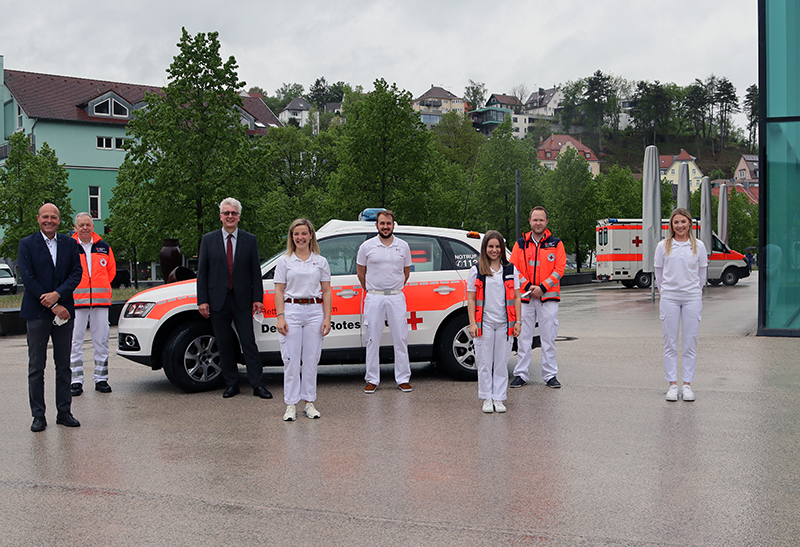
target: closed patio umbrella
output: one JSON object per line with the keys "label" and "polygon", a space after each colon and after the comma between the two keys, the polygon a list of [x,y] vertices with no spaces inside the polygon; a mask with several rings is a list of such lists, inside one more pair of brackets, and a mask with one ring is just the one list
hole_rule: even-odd
{"label": "closed patio umbrella", "polygon": [[728,230],[728,186],[724,183],[720,185],[718,216],[718,223],[717,234],[720,240],[727,245],[729,243]]}
{"label": "closed patio umbrella", "polygon": [[[662,213],[661,208],[661,185],[658,150],[656,146],[651,145],[646,148],[643,167],[642,234],[643,242],[642,246],[643,272],[650,273],[652,280],[654,269],[654,256],[656,247],[661,238]],[[651,296],[653,300],[655,283],[651,283]]]}
{"label": "closed patio umbrella", "polygon": [[700,217],[701,221],[700,232],[700,238],[703,242],[709,255],[712,250],[712,234],[713,230],[712,207],[712,191],[710,177],[704,176],[701,182],[701,206]]}
{"label": "closed patio umbrella", "polygon": [[677,206],[691,212],[690,197],[690,187],[688,165],[684,162],[679,165],[678,178]]}

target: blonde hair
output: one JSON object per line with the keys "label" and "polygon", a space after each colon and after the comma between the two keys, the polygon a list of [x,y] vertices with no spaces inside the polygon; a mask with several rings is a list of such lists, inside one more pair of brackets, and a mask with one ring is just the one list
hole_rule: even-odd
{"label": "blonde hair", "polygon": [[492,276],[491,262],[488,256],[487,249],[490,241],[495,239],[499,241],[501,248],[500,260],[502,265],[505,266],[508,262],[506,251],[505,241],[501,233],[494,230],[489,230],[484,236],[482,241],[478,264],[478,272],[482,275],[487,276]]}
{"label": "blonde hair", "polygon": [[294,229],[300,226],[306,226],[309,230],[311,239],[309,243],[309,249],[316,254],[320,254],[320,249],[316,239],[315,231],[311,222],[304,218],[294,220],[288,229],[287,246],[287,254],[290,256],[295,253],[296,247],[293,238],[293,233]]}
{"label": "blonde hair", "polygon": [[675,234],[672,221],[675,216],[680,215],[685,217],[688,219],[690,224],[688,232],[688,236],[694,256],[697,254],[697,242],[694,230],[694,223],[689,211],[684,208],[677,208],[672,211],[669,221],[669,236],[665,242],[665,251],[667,255],[671,254],[672,243],[674,239]]}

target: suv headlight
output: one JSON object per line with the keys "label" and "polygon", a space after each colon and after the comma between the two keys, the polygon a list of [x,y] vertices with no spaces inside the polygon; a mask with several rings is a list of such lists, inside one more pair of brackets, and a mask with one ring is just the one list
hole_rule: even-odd
{"label": "suv headlight", "polygon": [[133,302],[128,304],[125,310],[124,315],[125,318],[145,318],[154,307],[155,303],[154,302]]}

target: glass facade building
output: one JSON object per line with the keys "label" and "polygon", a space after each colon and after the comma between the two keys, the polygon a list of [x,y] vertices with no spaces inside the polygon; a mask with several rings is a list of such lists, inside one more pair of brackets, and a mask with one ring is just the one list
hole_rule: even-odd
{"label": "glass facade building", "polygon": [[800,3],[796,0],[759,0],[759,117],[760,159],[762,182],[760,192],[759,315],[758,335],[800,336]]}

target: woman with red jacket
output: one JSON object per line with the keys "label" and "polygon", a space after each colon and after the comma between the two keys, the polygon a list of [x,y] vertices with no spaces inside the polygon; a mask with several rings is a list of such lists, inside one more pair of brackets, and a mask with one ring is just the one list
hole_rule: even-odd
{"label": "woman with red jacket", "polygon": [[74,293],[75,314],[71,355],[71,368],[72,372],[71,389],[72,396],[80,396],[83,391],[83,350],[84,338],[88,323],[94,348],[94,381],[96,390],[102,393],[108,393],[112,391],[108,383],[109,327],[108,315],[111,302],[111,283],[116,274],[116,264],[112,248],[94,232],[94,223],[92,218],[87,212],[81,212],[75,216],[75,232],[73,236],[81,248],[81,260],[83,271],[81,281]]}

